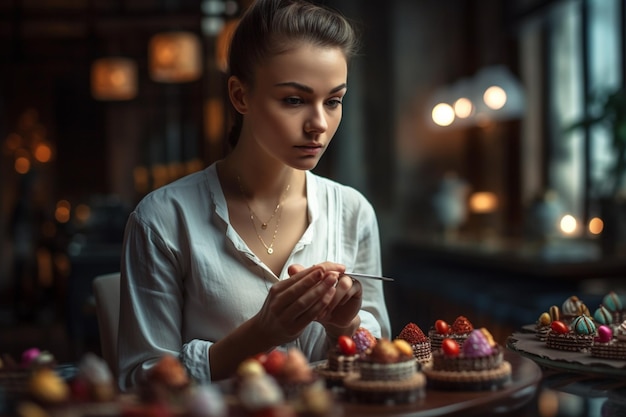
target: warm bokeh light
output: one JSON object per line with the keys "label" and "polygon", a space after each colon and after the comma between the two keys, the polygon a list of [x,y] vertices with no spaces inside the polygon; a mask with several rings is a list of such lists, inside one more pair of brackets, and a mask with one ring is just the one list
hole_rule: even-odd
{"label": "warm bokeh light", "polygon": [[575,218],[571,215],[567,215],[563,216],[560,222],[560,228],[563,233],[568,234],[572,234],[576,231],[577,227],[577,222]]}
{"label": "warm bokeh light", "polygon": [[491,86],[485,90],[485,92],[483,95],[483,99],[486,105],[490,108],[494,110],[498,110],[502,108],[506,104],[507,98],[506,92],[502,88],[498,86]]}
{"label": "warm bokeh light", "polygon": [[593,217],[589,222],[588,229],[591,234],[598,235],[603,232],[604,225],[603,220],[597,217]]}
{"label": "warm bokeh light", "polygon": [[202,74],[201,49],[201,44],[198,36],[191,32],[177,31],[155,34],[150,40],[149,45],[149,68],[151,78],[155,81],[169,83],[185,82],[197,80]]}
{"label": "warm bokeh light", "polygon": [[91,91],[94,98],[98,100],[129,100],[134,98],[137,94],[137,65],[133,60],[121,57],[108,57],[106,58],[101,58],[93,62],[91,69]]}
{"label": "warm bokeh light", "polygon": [[437,125],[442,126],[449,126],[454,120],[455,116],[454,109],[449,104],[445,103],[440,103],[435,105],[432,111],[432,119]]}
{"label": "warm bokeh light", "polygon": [[41,142],[37,144],[34,151],[34,156],[37,161],[43,163],[45,163],[50,161],[52,157],[52,150],[50,146],[46,143]]}
{"label": "warm bokeh light", "polygon": [[475,192],[470,196],[469,203],[469,207],[471,212],[476,213],[489,213],[493,212],[497,209],[498,205],[498,198],[494,193],[490,192]]}
{"label": "warm bokeh light", "polygon": [[70,216],[71,204],[66,200],[59,200],[57,203],[54,216],[57,222],[62,223],[66,223],[70,220]]}
{"label": "warm bokeh light", "polygon": [[85,204],[80,204],[76,206],[75,210],[75,214],[76,220],[80,222],[81,223],[86,223],[89,219],[91,216],[91,210],[89,206]]}
{"label": "warm bokeh light", "polygon": [[25,174],[29,172],[31,167],[31,163],[29,158],[25,156],[17,156],[14,163],[14,168],[17,173],[21,174]]}
{"label": "warm bokeh light", "polygon": [[473,105],[471,100],[465,97],[461,97],[455,101],[454,106],[454,110],[456,117],[464,119],[468,118],[472,114],[473,110]]}
{"label": "warm bokeh light", "polygon": [[550,390],[543,390],[538,397],[537,405],[539,414],[539,416],[544,417],[553,417],[557,416],[559,409],[559,400],[558,396],[554,391]]}

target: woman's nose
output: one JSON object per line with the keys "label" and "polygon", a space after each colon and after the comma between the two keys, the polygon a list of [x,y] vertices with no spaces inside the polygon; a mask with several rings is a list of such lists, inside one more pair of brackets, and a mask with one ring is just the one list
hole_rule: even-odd
{"label": "woman's nose", "polygon": [[314,106],[311,111],[305,123],[305,131],[308,133],[321,133],[326,131],[328,127],[328,123],[326,118],[326,114],[323,105],[318,106]]}

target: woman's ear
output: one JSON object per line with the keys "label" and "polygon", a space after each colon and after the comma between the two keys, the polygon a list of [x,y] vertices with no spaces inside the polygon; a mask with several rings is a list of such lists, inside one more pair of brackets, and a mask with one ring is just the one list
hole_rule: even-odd
{"label": "woman's ear", "polygon": [[228,80],[228,87],[229,97],[232,104],[236,111],[242,114],[247,113],[247,90],[246,86],[239,78],[235,76],[231,76]]}

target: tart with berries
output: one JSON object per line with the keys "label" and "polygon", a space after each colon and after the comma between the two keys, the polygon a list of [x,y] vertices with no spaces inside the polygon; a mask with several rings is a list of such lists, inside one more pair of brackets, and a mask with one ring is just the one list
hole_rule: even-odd
{"label": "tart with berries", "polygon": [[377,341],[375,337],[366,328],[360,327],[351,337],[346,335],[340,336],[334,346],[328,352],[328,357],[326,361],[315,368],[316,373],[326,380],[328,388],[341,387],[344,378],[352,374],[357,372],[357,359],[360,357],[369,353]]}
{"label": "tart with berries", "polygon": [[498,389],[510,382],[512,373],[511,365],[508,361],[504,360],[502,347],[494,341],[490,333],[485,328],[472,330],[464,342],[460,344],[453,338],[444,338],[441,349],[433,352],[433,358],[432,367],[423,369],[427,379],[429,388],[445,390],[489,390]]}
{"label": "tart with berries", "polygon": [[431,342],[431,346],[433,351],[440,348],[443,340],[447,338],[454,340],[461,345],[464,341],[474,329],[473,324],[464,316],[458,316],[451,326],[445,321],[440,319],[436,320],[433,326],[429,330],[428,336]]}
{"label": "tart with berries", "polygon": [[347,400],[358,403],[390,405],[412,403],[417,401],[424,396],[424,389],[426,385],[425,375],[419,370],[419,365],[413,354],[413,350],[407,341],[400,339],[390,340],[382,337],[368,354],[358,359],[358,373],[350,375],[344,379],[345,394]]}

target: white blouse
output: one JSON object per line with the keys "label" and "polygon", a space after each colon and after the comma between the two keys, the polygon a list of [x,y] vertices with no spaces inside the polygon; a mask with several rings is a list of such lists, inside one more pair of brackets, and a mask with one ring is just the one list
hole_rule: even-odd
{"label": "white blouse", "polygon": [[[204,170],[191,174],[150,193],[141,201],[130,215],[126,226],[121,264],[121,303],[118,345],[119,385],[124,389],[136,385],[151,366],[166,352],[179,357],[193,379],[203,382],[210,382],[209,346],[256,314],[263,304],[272,283],[288,278],[287,266],[296,263],[306,266],[328,261],[344,264],[348,271],[375,274],[382,274],[378,224],[373,207],[357,190],[306,172],[309,226],[294,248],[278,278],[250,249],[230,224],[227,205],[218,177],[215,163]],[[377,337],[390,337],[390,324],[381,282],[363,279],[363,303],[359,315],[363,326]],[[324,359],[329,345],[323,326],[313,321],[298,338],[284,347],[297,346],[312,361]]]}

